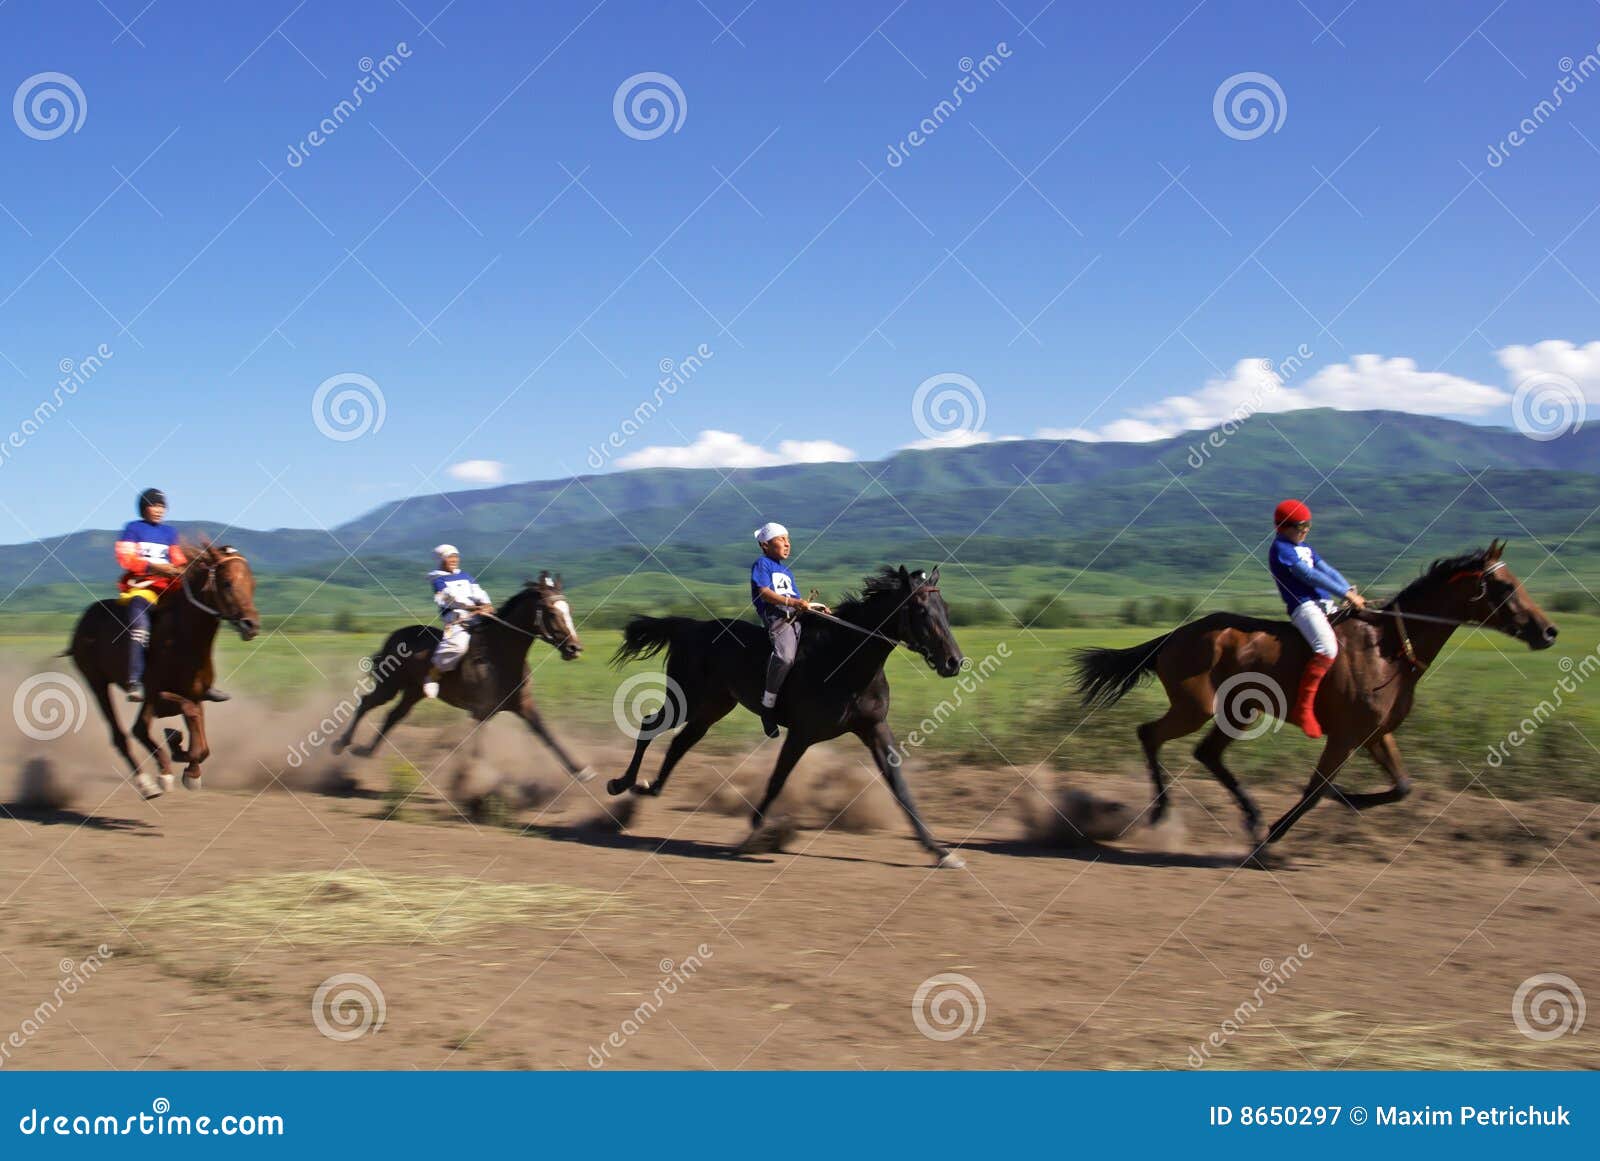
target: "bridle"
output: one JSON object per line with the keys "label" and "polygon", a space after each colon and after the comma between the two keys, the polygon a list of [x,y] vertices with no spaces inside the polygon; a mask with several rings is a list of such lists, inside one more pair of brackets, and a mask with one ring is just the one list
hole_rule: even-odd
{"label": "bridle", "polygon": [[531,631],[511,623],[493,613],[479,613],[474,615],[494,622],[513,632],[533,640],[543,640],[558,648],[570,642],[576,644],[575,634],[565,634],[565,626],[561,624],[551,603],[541,599],[534,615],[535,628]]}
{"label": "bridle", "polygon": [[[902,646],[922,657],[930,666],[935,664],[927,647],[916,646],[903,640],[840,618],[832,614],[814,610],[806,610],[806,615],[815,616],[868,637],[883,641],[893,646]],[[923,585],[912,591],[911,597],[924,593],[937,593],[941,589],[936,585]]]}
{"label": "bridle", "polygon": [[[1428,665],[1417,656],[1405,623],[1407,615],[1414,620],[1460,627],[1479,623],[1421,613],[1404,614],[1399,606],[1397,596],[1394,608],[1365,610],[1375,614],[1395,617],[1403,656],[1420,674],[1426,671]],[[1505,567],[1504,561],[1495,561],[1479,569],[1462,570],[1452,575],[1446,583],[1451,584],[1465,577],[1476,577],[1479,581],[1478,591],[1469,599],[1469,604],[1487,597],[1487,578]]]}
{"label": "bridle", "polygon": [[[180,586],[189,603],[205,613],[229,624],[237,629],[244,618],[237,616],[230,616],[207,604],[196,596],[189,583],[190,568],[185,568],[180,578]],[[236,551],[230,551],[217,558],[212,558],[205,567],[206,579],[201,588],[202,593],[216,590],[217,573],[224,564],[235,561],[247,564],[246,558]]]}

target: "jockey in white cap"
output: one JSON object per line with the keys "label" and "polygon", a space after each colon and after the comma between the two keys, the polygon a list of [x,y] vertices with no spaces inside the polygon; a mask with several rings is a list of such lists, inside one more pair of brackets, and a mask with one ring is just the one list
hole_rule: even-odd
{"label": "jockey in white cap", "polygon": [[436,603],[441,609],[443,636],[432,657],[432,668],[423,687],[424,694],[431,699],[439,694],[439,674],[455,669],[468,649],[473,620],[478,614],[494,612],[489,596],[472,575],[461,570],[459,550],[451,544],[441,544],[433,550],[439,566],[428,574]]}
{"label": "jockey in white cap", "polygon": [[778,693],[794,664],[797,653],[800,627],[794,616],[800,611],[829,612],[827,606],[800,599],[796,579],[784,561],[790,554],[791,546],[787,528],[777,522],[767,522],[754,532],[763,555],[753,563],[750,580],[752,601],[766,629],[773,648],[768,664],[761,716],[764,731],[771,739],[779,736],[776,708]]}

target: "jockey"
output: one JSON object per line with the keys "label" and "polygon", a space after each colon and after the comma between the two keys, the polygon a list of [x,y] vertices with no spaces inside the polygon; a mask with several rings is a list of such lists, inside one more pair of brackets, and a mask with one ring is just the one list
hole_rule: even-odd
{"label": "jockey", "polygon": [[752,602],[766,629],[774,651],[768,662],[761,717],[764,732],[770,739],[780,736],[775,709],[778,694],[795,661],[800,631],[796,616],[799,611],[830,612],[826,605],[800,599],[795,578],[785,562],[791,551],[788,530],[781,524],[769,521],[754,533],[763,555],[754,562],[751,573]]}
{"label": "jockey", "polygon": [[[177,584],[188,561],[175,529],[163,523],[168,499],[160,489],[148,488],[137,499],[139,519],[126,524],[114,546],[116,561],[124,571],[119,581],[119,602],[126,607],[130,650],[126,689],[130,703],[144,701],[144,676],[148,646],[151,638],[150,609],[167,589]],[[230,696],[213,686],[206,691],[204,700],[225,702]]]}
{"label": "jockey", "polygon": [[1314,653],[1302,674],[1290,720],[1313,739],[1323,736],[1314,712],[1315,695],[1322,680],[1339,653],[1336,637],[1327,615],[1332,605],[1331,598],[1344,597],[1357,609],[1365,607],[1365,600],[1350,583],[1306,542],[1311,525],[1311,511],[1303,501],[1292,499],[1277,504],[1274,514],[1276,534],[1269,551],[1269,567],[1292,622],[1309,643]]}
{"label": "jockey", "polygon": [[422,689],[426,697],[435,698],[439,691],[439,675],[457,668],[469,645],[473,618],[480,613],[492,613],[494,609],[488,595],[471,574],[461,571],[459,550],[453,545],[441,544],[433,550],[440,567],[428,573],[444,626],[442,638],[432,657],[432,667]]}

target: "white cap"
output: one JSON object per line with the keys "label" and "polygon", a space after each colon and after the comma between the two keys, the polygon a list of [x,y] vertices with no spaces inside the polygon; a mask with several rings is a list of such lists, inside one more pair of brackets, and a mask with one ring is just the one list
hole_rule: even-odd
{"label": "white cap", "polygon": [[447,543],[436,546],[433,551],[435,556],[442,562],[446,557],[454,555],[459,556],[459,550],[453,545]]}
{"label": "white cap", "polygon": [[754,536],[758,543],[764,544],[779,536],[788,537],[789,533],[785,526],[776,522],[767,522],[754,532]]}

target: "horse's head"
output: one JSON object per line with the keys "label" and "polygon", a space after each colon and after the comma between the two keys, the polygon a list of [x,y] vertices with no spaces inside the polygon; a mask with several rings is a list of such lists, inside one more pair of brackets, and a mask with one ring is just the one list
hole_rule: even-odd
{"label": "horse's head", "polygon": [[254,604],[254,577],[247,560],[235,547],[206,542],[191,558],[182,579],[187,599],[201,609],[231,624],[245,642],[254,639],[260,632],[260,620]]}
{"label": "horse's head", "polygon": [[896,576],[901,587],[899,609],[891,624],[898,639],[922,656],[931,668],[944,677],[954,677],[959,671],[965,658],[951,631],[948,610],[938,587],[939,570],[936,566],[931,573],[910,572],[902,565]]}
{"label": "horse's head", "polygon": [[534,604],[534,609],[531,628],[535,635],[555,647],[566,661],[576,659],[584,649],[574,623],[569,602],[564,593],[560,574],[553,575],[541,570],[537,580],[525,582],[523,591]]}
{"label": "horse's head", "polygon": [[1447,587],[1462,603],[1462,620],[1495,629],[1524,642],[1532,649],[1541,650],[1552,646],[1558,634],[1556,626],[1525,590],[1522,584],[1502,558],[1505,542],[1497,540],[1480,554],[1476,554],[1446,578]]}

